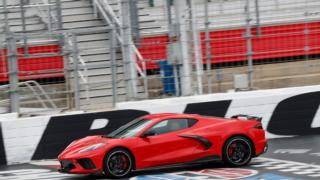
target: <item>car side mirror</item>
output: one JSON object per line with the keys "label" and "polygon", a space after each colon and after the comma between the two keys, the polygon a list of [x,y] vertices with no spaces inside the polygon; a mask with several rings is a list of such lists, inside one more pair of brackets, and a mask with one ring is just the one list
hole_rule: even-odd
{"label": "car side mirror", "polygon": [[156,135],[157,134],[153,131],[148,131],[144,133],[140,136],[143,138],[146,138],[147,137]]}

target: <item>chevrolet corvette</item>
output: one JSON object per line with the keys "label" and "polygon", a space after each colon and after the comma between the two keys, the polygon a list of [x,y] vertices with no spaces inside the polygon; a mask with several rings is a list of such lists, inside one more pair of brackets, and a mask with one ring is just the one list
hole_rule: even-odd
{"label": "chevrolet corvette", "polygon": [[89,136],[72,142],[58,157],[61,166],[59,171],[66,173],[87,174],[100,173],[112,178],[122,178],[130,175],[131,171],[136,171],[155,168],[189,164],[200,163],[211,161],[222,161],[228,165],[236,167],[246,165],[254,158],[264,153],[267,149],[267,143],[264,130],[261,123],[261,118],[247,115],[237,115],[230,118],[224,118],[204,116],[193,114],[185,114],[163,113],[147,115],[134,120],[107,135],[103,135]]}

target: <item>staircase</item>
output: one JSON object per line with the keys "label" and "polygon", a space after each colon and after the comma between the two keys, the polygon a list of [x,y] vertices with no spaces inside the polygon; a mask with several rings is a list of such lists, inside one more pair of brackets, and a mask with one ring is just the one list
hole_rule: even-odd
{"label": "staircase", "polygon": [[[111,45],[110,40],[111,32],[106,31],[104,32],[99,31],[95,32],[98,29],[102,29],[108,26],[106,22],[98,16],[95,16],[93,6],[91,0],[62,0],[62,4],[63,26],[64,30],[71,30],[74,32],[83,32],[77,34],[77,45],[79,49],[79,53],[80,57],[83,61],[79,66],[85,79],[80,80],[80,109],[85,110],[92,110],[112,108],[113,96],[117,97],[117,101],[122,101],[127,100],[126,84],[121,51],[119,43],[117,46],[116,55],[116,95],[112,93],[113,88],[112,79],[111,57],[110,53]],[[143,86],[138,86],[138,93],[143,93]],[[86,34],[85,31],[93,31],[93,33]]]}
{"label": "staircase", "polygon": [[[88,110],[93,109],[110,108],[112,105],[112,79],[111,70],[109,32],[105,31],[103,32],[97,32],[88,34],[82,33],[76,33],[77,42],[77,46],[79,49],[79,55],[83,63],[78,62],[78,64],[80,71],[85,78],[83,79],[79,78],[80,98],[80,109]],[[108,25],[100,19],[94,16],[92,3],[88,0],[62,0],[62,11],[63,29],[75,32],[80,31],[84,32],[87,31],[89,32],[98,28],[102,28]],[[123,74],[122,64],[120,61],[120,52],[117,55],[119,61],[118,66],[117,79],[122,78]],[[119,89],[124,89],[124,83],[119,84]],[[125,92],[119,93],[119,96],[125,96]],[[73,67],[73,62],[69,62],[69,66]],[[100,50],[93,50],[95,49],[102,49]],[[75,82],[71,82],[73,85]]]}
{"label": "staircase", "polygon": [[[82,32],[80,33],[76,33],[77,39],[77,45],[79,49],[79,57],[83,62],[78,64],[81,75],[86,78],[80,78],[80,109],[85,110],[95,110],[112,108],[113,96],[117,96],[117,101],[122,101],[126,100],[126,84],[121,51],[119,43],[117,46],[116,55],[116,95],[112,93],[113,84],[112,83],[112,66],[110,53],[111,49],[111,44],[110,40],[111,32],[103,29],[109,25],[105,21],[98,16],[95,17],[93,5],[91,0],[62,0],[62,9],[63,29],[67,31],[69,30],[75,32]],[[138,94],[143,92],[142,86],[138,86]]]}
{"label": "staircase", "polygon": [[[23,29],[22,30],[21,12],[19,8],[20,4],[20,0],[7,0],[7,6],[9,7],[7,12],[8,16],[8,24],[11,32],[21,33]],[[46,24],[41,21],[41,18],[35,8],[25,8],[25,14],[26,33],[32,33],[43,32],[46,28]],[[5,42],[5,26],[4,9],[1,8],[0,11],[0,42]],[[3,1],[1,1],[0,6],[1,7],[3,7]],[[3,45],[3,43],[0,44]]]}

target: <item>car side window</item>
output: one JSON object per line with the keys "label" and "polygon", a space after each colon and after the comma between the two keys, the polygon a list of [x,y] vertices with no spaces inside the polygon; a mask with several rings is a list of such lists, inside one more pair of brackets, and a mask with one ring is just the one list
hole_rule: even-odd
{"label": "car side window", "polygon": [[197,122],[197,120],[191,119],[168,119],[170,120],[165,120],[160,122],[152,127],[149,131],[151,131],[155,133],[157,135],[168,133],[184,129],[191,127]]}
{"label": "car side window", "polygon": [[188,127],[191,127],[197,123],[197,120],[193,119],[188,119]]}

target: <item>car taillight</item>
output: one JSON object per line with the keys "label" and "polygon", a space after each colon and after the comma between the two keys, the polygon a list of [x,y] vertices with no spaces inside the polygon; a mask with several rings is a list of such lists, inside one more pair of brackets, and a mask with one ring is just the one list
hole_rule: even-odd
{"label": "car taillight", "polygon": [[261,123],[259,123],[255,125],[254,128],[259,129],[263,129],[263,127]]}

